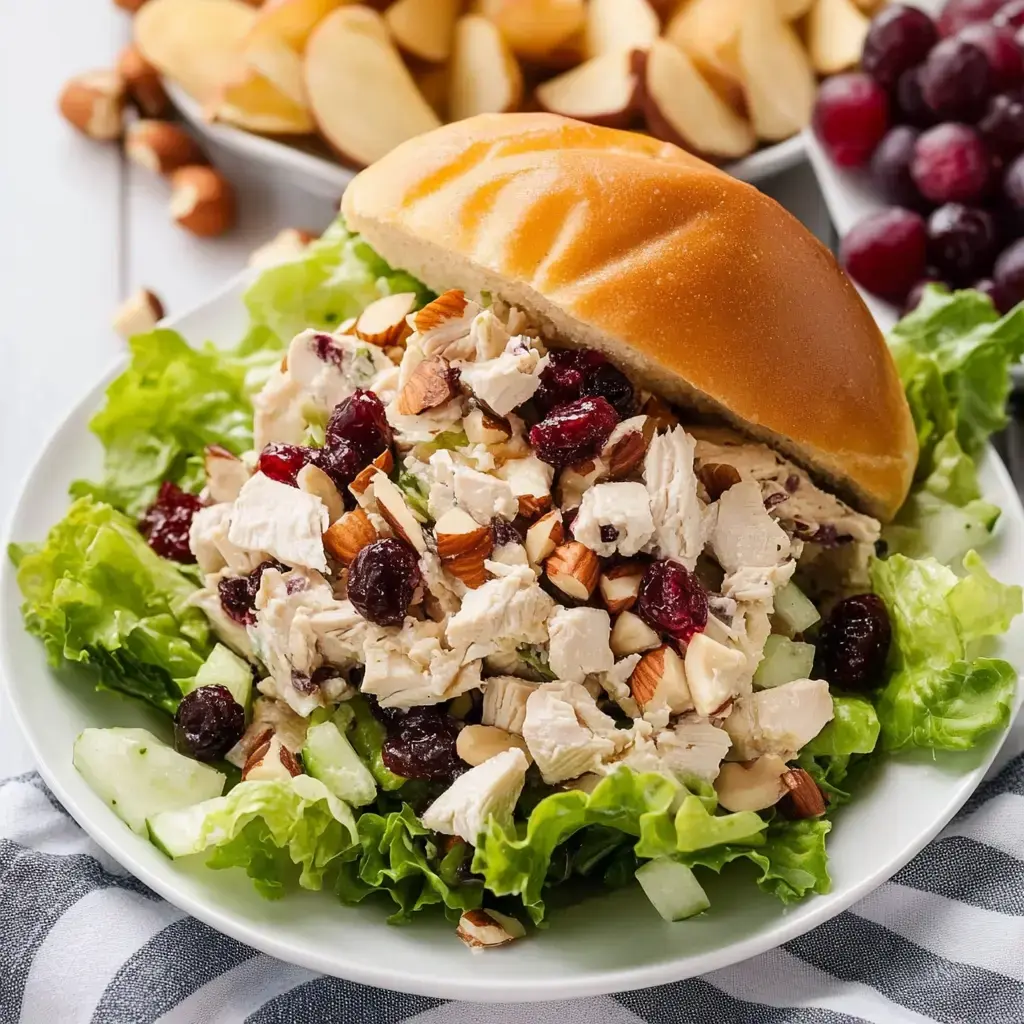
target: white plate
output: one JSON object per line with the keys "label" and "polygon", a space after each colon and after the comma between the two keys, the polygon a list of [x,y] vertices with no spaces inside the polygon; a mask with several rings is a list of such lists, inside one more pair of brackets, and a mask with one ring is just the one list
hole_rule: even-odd
{"label": "white plate", "polygon": [[[129,831],[84,783],[71,764],[73,738],[87,726],[145,725],[169,737],[166,719],[114,694],[99,692],[47,667],[41,643],[23,632],[14,573],[5,558],[0,575],[0,666],[13,710],[45,779],[74,817],[104,849],[158,894],[222,932],[283,960],[371,985],[434,996],[487,1001],[562,999],[656,985],[711,971],[775,947],[832,917],[896,872],[945,824],[977,785],[997,748],[997,737],[969,755],[906,756],[893,761],[852,805],[838,813],[830,844],[833,893],[786,908],[735,873],[710,883],[711,913],[675,926],[661,921],[636,886],[555,914],[550,928],[496,953],[472,957],[437,916],[400,928],[387,926],[382,905],[341,906],[324,893],[298,893],[276,903],[261,900],[240,871],[214,873],[198,863],[171,862],[149,843]],[[40,538],[66,511],[68,482],[99,472],[101,451],[86,426],[119,364],[85,396],[53,436],[26,483],[10,525],[10,538],[22,541]],[[1004,508],[999,537],[987,551],[992,570],[1005,581],[1024,578],[1024,514],[1003,465],[989,452],[981,468],[983,494]],[[233,342],[245,330],[240,278],[203,306],[170,322],[191,339]],[[1005,640],[1003,654],[1017,665],[1024,665],[1024,630],[1017,629]]]}
{"label": "white plate", "polygon": [[[275,138],[264,137],[224,124],[212,123],[203,117],[200,107],[177,84],[165,82],[168,92],[174,104],[197,132],[205,136],[211,142],[236,156],[258,164],[273,178],[286,182],[316,196],[337,200],[356,172],[335,161]],[[803,135],[799,134],[787,140],[758,150],[746,157],[723,168],[738,178],[753,183],[768,179],[800,163],[805,156]]]}

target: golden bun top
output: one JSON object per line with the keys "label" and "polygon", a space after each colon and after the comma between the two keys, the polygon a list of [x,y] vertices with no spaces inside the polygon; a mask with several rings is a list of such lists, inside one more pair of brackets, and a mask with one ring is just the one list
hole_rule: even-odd
{"label": "golden bun top", "polygon": [[472,296],[487,290],[534,315],[572,345],[601,349],[647,387],[674,401],[715,415],[800,461],[866,512],[888,520],[904,501],[918,453],[911,416],[887,345],[863,302],[828,250],[774,200],[676,147],[639,134],[601,128],[546,114],[482,115],[448,125],[407,142],[358,175],[343,196],[343,216],[390,264],[408,270],[434,289],[461,288]]}

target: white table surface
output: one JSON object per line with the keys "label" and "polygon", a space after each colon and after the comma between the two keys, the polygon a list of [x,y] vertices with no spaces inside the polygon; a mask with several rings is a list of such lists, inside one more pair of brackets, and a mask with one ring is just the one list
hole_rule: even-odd
{"label": "white table surface", "polygon": [[[167,212],[167,183],[124,160],[116,145],[95,143],[76,134],[56,114],[56,99],[63,82],[76,72],[110,65],[129,36],[129,18],[108,0],[0,0],[0,20],[7,41],[0,64],[0,228],[6,235],[0,258],[0,343],[9,382],[0,405],[0,522],[6,522],[24,476],[67,408],[100,376],[122,348],[109,323],[120,300],[142,285],[157,293],[170,314],[189,308],[244,265],[249,251],[283,227],[323,228],[335,214],[332,204],[262,178],[258,170],[214,153],[214,160],[238,187],[240,224],[232,233],[218,240],[198,240],[174,225]],[[810,169],[805,165],[764,185],[821,235],[829,233],[827,217]],[[32,764],[4,708],[0,705],[0,775],[28,769]]]}

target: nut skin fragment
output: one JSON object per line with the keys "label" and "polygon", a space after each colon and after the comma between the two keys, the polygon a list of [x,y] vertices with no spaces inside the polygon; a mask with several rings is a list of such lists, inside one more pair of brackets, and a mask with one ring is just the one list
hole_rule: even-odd
{"label": "nut skin fragment", "polygon": [[424,360],[416,367],[395,400],[395,411],[402,415],[417,415],[426,411],[443,405],[452,399],[457,392],[453,375],[447,361],[440,357],[432,357]]}
{"label": "nut skin fragment", "polygon": [[821,816],[826,810],[826,803],[824,795],[810,775],[805,770],[798,768],[791,768],[780,778],[787,791],[778,805],[780,810],[786,817],[797,820]]}
{"label": "nut skin fragment", "polygon": [[648,419],[642,429],[629,431],[605,447],[601,453],[601,460],[606,464],[606,478],[612,480],[621,480],[633,473],[643,462],[651,439],[655,432],[653,421]]}
{"label": "nut skin fragment", "polygon": [[382,347],[386,347],[404,343],[410,331],[406,319],[416,300],[415,293],[398,293],[377,300],[365,308],[356,321],[354,332],[361,340]]}
{"label": "nut skin fragment", "polygon": [[323,537],[325,548],[331,556],[347,567],[363,548],[378,539],[377,532],[362,508],[357,508],[346,513],[328,528]]}
{"label": "nut skin fragment", "polygon": [[466,726],[459,732],[456,743],[456,752],[462,760],[474,767],[499,754],[514,747],[520,749],[531,760],[525,741],[522,737],[495,726],[474,724]]}
{"label": "nut skin fragment", "polygon": [[579,601],[588,601],[599,583],[600,565],[596,554],[589,548],[576,540],[558,546],[544,562],[544,572],[551,583],[565,595]]}
{"label": "nut skin fragment", "polygon": [[[267,738],[249,754],[242,771],[241,780],[245,781],[252,771],[261,765],[270,749],[273,736],[268,730]],[[290,775],[294,777],[302,774],[302,769],[294,755],[289,749],[280,743],[279,748],[279,754],[281,762]]]}
{"label": "nut skin fragment", "polygon": [[438,556],[445,569],[471,589],[475,589],[486,583],[487,575],[484,563],[494,549],[493,533],[489,527],[479,525],[459,509],[454,509],[442,516],[435,525],[435,532]]}
{"label": "nut skin fragment", "polygon": [[344,502],[335,484],[323,470],[313,464],[306,464],[298,474],[296,480],[299,489],[319,497],[328,511],[328,519],[329,525],[335,523],[344,514]]}
{"label": "nut skin fragment", "polygon": [[414,548],[417,553],[422,554],[427,550],[421,526],[413,515],[400,491],[386,476],[378,473],[374,480],[374,495],[378,511],[396,536]]}
{"label": "nut skin fragment", "polygon": [[122,137],[124,126],[125,82],[116,71],[90,71],[76,76],[67,82],[60,93],[58,104],[60,112],[67,122],[87,137],[99,141],[112,141]]}
{"label": "nut skin fragment", "polygon": [[457,319],[464,315],[467,305],[466,295],[461,290],[450,290],[443,293],[431,302],[411,315],[411,325],[416,332],[421,333],[431,330],[452,319]]}
{"label": "nut skin fragment", "polygon": [[135,335],[153,330],[165,315],[165,309],[159,298],[151,290],[139,289],[122,304],[115,313],[113,326],[118,335],[127,341]]}
{"label": "nut skin fragment", "polygon": [[742,480],[736,468],[728,464],[722,463],[706,463],[700,467],[697,474],[700,481],[704,486],[711,501],[716,501],[726,491]]}
{"label": "nut skin fragment", "polygon": [[380,455],[376,456],[371,464],[360,471],[349,485],[349,492],[362,504],[364,495],[376,474],[380,472],[387,476],[393,471],[394,461],[391,449],[386,449]]}
{"label": "nut skin fragment", "polygon": [[175,170],[171,176],[172,195],[170,209],[173,219],[182,227],[200,237],[216,237],[226,232],[233,226],[235,219],[235,198],[233,188],[221,174],[211,167],[198,165],[188,165]]}
{"label": "nut skin fragment", "polygon": [[158,71],[146,60],[134,44],[130,44],[122,50],[118,58],[117,69],[125,82],[129,97],[145,118],[160,118],[170,111],[170,103]]}
{"label": "nut skin fragment", "polygon": [[205,158],[200,148],[190,135],[177,125],[166,121],[143,119],[130,124],[125,134],[125,155],[133,162],[149,171],[163,175],[170,174],[182,167],[204,163]]}

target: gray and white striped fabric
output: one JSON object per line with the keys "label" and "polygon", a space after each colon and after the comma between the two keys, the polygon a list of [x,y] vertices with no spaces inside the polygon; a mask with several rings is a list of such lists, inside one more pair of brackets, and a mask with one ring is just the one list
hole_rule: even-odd
{"label": "gray and white striped fabric", "polygon": [[0,1024],[241,1024],[490,1024],[850,1024],[867,1021],[877,1024],[1024,1024],[1024,755],[1019,755],[982,786],[943,834],[892,880],[855,907],[815,931],[754,960],[690,981],[612,997],[522,1006],[458,1004],[369,988],[286,965],[222,936],[161,900],[117,865],[78,828],[34,772],[0,781]]}

